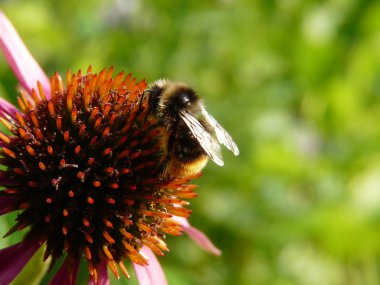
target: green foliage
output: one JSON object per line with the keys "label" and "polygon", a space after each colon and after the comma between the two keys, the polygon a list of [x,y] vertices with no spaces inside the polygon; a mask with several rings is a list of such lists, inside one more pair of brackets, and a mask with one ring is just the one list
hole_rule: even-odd
{"label": "green foliage", "polygon": [[[259,285],[380,284],[380,97],[379,93],[380,65],[380,5],[378,1],[223,0],[205,1],[155,1],[151,0],[75,1],[53,1],[42,0],[30,1],[0,1],[0,6],[11,19],[33,54],[48,74],[86,68],[90,63],[96,71],[114,64],[116,71],[124,70],[149,81],[164,77],[188,82],[201,93],[209,110],[234,137],[242,153],[236,158],[225,152],[225,167],[220,168],[211,163],[198,181],[200,197],[192,201],[192,224],[206,232],[223,252],[221,257],[210,256],[192,244],[187,236],[167,239],[171,252],[160,258],[170,284],[252,284]],[[0,58],[0,91],[2,97],[15,99],[16,81],[4,60]],[[136,284],[131,282],[113,280],[113,284]]]}

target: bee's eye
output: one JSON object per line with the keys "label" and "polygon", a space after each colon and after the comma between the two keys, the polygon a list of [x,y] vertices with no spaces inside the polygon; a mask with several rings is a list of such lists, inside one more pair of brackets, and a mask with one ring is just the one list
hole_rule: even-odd
{"label": "bee's eye", "polygon": [[180,101],[183,106],[189,106],[191,104],[189,95],[186,93],[180,93],[179,96]]}

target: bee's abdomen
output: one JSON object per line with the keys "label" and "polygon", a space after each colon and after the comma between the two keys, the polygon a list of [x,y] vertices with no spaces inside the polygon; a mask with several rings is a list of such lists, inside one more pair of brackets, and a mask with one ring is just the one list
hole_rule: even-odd
{"label": "bee's abdomen", "polygon": [[204,168],[207,163],[208,159],[207,155],[197,141],[190,133],[186,132],[181,132],[177,131],[175,141],[170,151],[171,155],[167,170],[172,177],[182,177],[197,174]]}
{"label": "bee's abdomen", "polygon": [[206,155],[202,155],[190,161],[186,162],[180,160],[176,158],[172,158],[169,163],[166,171],[169,177],[182,177],[191,176],[200,173],[202,169],[206,166],[208,160],[208,156]]}

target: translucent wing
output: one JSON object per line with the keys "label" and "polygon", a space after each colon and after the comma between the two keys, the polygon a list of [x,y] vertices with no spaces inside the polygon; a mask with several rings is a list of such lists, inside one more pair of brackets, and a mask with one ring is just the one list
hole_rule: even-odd
{"label": "translucent wing", "polygon": [[202,113],[204,117],[207,121],[214,129],[217,138],[219,142],[227,147],[235,156],[239,155],[239,150],[236,144],[232,138],[226,130],[217,122],[215,118],[214,118],[207,112],[203,106],[201,108]]}
{"label": "translucent wing", "polygon": [[219,143],[214,139],[200,123],[200,122],[187,112],[185,111],[180,111],[179,113],[181,118],[186,124],[193,135],[197,140],[208,156],[218,165],[223,166],[224,164],[222,157]]}

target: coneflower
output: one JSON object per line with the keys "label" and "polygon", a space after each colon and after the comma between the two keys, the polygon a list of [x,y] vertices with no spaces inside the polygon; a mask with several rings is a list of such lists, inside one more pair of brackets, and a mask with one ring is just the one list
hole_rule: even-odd
{"label": "coneflower", "polygon": [[67,73],[65,83],[57,73],[52,76],[50,82],[29,53],[6,17],[0,11],[0,46],[24,90],[19,93],[17,108],[0,98],[0,121],[9,132],[0,133],[1,158],[0,185],[0,214],[19,211],[15,224],[5,236],[28,227],[26,235],[20,243],[0,251],[0,284],[9,284],[41,245],[45,245],[45,260],[49,258],[51,267],[59,257],[65,256],[65,260],[61,268],[52,280],[50,284],[74,284],[81,259],[87,261],[90,277],[90,284],[108,284],[107,266],[119,279],[119,272],[130,277],[123,262],[127,258],[133,263],[140,284],[166,284],[165,277],[154,254],[162,255],[168,249],[165,240],[165,234],[180,235],[184,229],[199,245],[215,254],[220,253],[203,234],[188,224],[186,219],[190,213],[183,199],[196,197],[195,186],[188,183],[195,177],[185,177],[162,180],[156,171],[163,155],[160,143],[161,127],[154,118],[148,114],[148,100],[145,95],[146,83],[123,73],[114,76],[112,67],[95,74],[90,66],[86,72]]}

